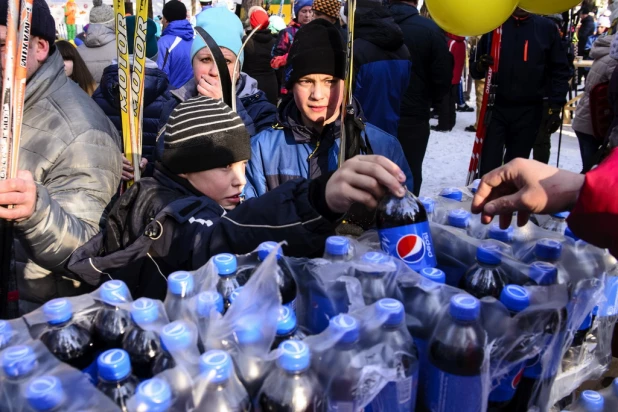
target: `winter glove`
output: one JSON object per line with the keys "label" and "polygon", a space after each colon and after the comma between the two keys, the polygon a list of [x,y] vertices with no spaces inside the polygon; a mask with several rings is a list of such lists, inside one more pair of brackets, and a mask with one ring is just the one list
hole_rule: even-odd
{"label": "winter glove", "polygon": [[558,130],[560,126],[562,121],[561,116],[562,111],[562,107],[558,105],[552,104],[548,109],[547,116],[548,114],[546,126],[546,130],[548,134],[553,134]]}
{"label": "winter glove", "polygon": [[478,71],[483,73],[487,71],[494,63],[494,58],[490,55],[482,55],[476,63],[476,67]]}

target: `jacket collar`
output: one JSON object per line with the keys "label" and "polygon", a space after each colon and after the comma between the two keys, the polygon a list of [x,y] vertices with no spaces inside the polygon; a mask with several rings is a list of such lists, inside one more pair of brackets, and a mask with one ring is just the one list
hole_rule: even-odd
{"label": "jacket collar", "polygon": [[64,62],[57,48],[46,60],[42,65],[27,82],[24,105],[24,110],[35,104],[40,100],[45,98],[68,82],[64,69]]}

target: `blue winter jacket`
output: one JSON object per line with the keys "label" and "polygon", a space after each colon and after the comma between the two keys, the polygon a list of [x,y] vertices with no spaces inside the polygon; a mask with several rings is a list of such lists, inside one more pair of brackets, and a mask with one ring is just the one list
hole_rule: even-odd
{"label": "blue winter jacket", "polygon": [[[169,116],[177,103],[170,91],[167,77],[161,70],[151,67],[147,63],[145,75],[143,114],[142,154],[149,160],[149,170],[151,175],[153,165],[158,132],[166,125]],[[118,80],[118,65],[110,65],[104,70],[99,88],[95,91],[92,97],[110,119],[122,137],[122,127],[120,113],[120,106]]]}
{"label": "blue winter jacket", "polygon": [[[279,109],[278,124],[252,138],[252,156],[246,168],[247,185],[244,192],[247,198],[259,196],[274,189],[287,181],[299,178],[314,179],[337,169],[340,138],[340,120],[325,127],[321,135],[300,123],[300,113],[292,99],[286,104],[282,104]],[[398,165],[406,175],[406,186],[412,191],[413,185],[412,174],[399,142],[396,138],[367,122],[363,134],[368,139],[374,154],[383,155]],[[356,112],[363,116],[357,102]]]}
{"label": "blue winter jacket", "polygon": [[[171,22],[163,31],[162,35],[158,41],[158,49],[159,49],[157,61],[158,67],[167,74],[169,81],[173,88],[178,88],[182,86],[193,77],[193,72],[191,58],[191,49],[194,36],[193,28],[188,20],[179,20]],[[172,48],[177,37],[181,39],[179,43]]]}

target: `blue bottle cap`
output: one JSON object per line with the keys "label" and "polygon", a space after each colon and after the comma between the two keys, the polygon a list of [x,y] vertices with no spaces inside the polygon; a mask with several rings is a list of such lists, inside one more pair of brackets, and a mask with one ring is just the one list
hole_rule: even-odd
{"label": "blue bottle cap", "polygon": [[30,406],[37,411],[47,411],[55,408],[61,405],[66,399],[65,391],[63,389],[60,381],[57,377],[49,375],[44,375],[30,381],[26,389],[26,398]]}
{"label": "blue bottle cap", "polygon": [[237,267],[237,260],[236,256],[228,253],[223,253],[214,256],[213,261],[216,268],[219,276],[227,276],[235,274]]}
{"label": "blue bottle cap", "polygon": [[474,195],[478,190],[478,188],[480,184],[481,180],[482,179],[475,179],[470,186],[470,190]]}
{"label": "blue bottle cap", "polygon": [[549,285],[556,284],[557,280],[557,270],[556,266],[552,264],[547,262],[538,261],[531,263],[529,271],[529,276],[537,285],[541,286],[545,286]]}
{"label": "blue bottle cap", "polygon": [[488,234],[488,238],[496,240],[506,243],[511,243],[513,240],[514,229],[510,226],[506,229],[501,229],[499,223],[492,223],[489,229]]}
{"label": "blue bottle cap", "polygon": [[136,323],[141,324],[150,323],[154,322],[158,319],[159,315],[159,310],[157,305],[155,301],[151,299],[147,298],[140,298],[132,303],[130,312],[133,319]]}
{"label": "blue bottle cap", "polygon": [[419,197],[419,199],[423,205],[424,208],[427,213],[433,213],[435,209],[435,200],[429,197]]}
{"label": "blue bottle cap", "polygon": [[481,263],[489,265],[499,265],[502,261],[501,249],[497,244],[489,242],[482,242],[477,249],[476,255],[476,259]]}
{"label": "blue bottle cap", "polygon": [[480,301],[471,295],[465,294],[458,294],[451,297],[449,310],[450,314],[454,319],[464,321],[473,321],[479,318],[480,312]]}
{"label": "blue bottle cap", "polygon": [[536,257],[542,260],[552,261],[556,261],[560,259],[562,251],[562,245],[559,241],[552,239],[540,239],[535,246],[534,253]]}
{"label": "blue bottle cap", "polygon": [[4,320],[0,320],[0,348],[1,348],[7,345],[11,339],[13,335],[13,329],[11,325],[8,321]]}
{"label": "blue bottle cap", "polygon": [[333,333],[342,334],[340,338],[339,343],[352,343],[357,342],[360,336],[360,329],[358,321],[353,317],[349,315],[345,314],[340,314],[330,319],[330,327]]}
{"label": "blue bottle cap", "polygon": [[182,350],[190,346],[192,342],[192,332],[187,323],[181,320],[177,320],[168,324],[161,329],[161,342],[165,349],[169,351]]}
{"label": "blue bottle cap", "polygon": [[461,190],[457,188],[452,187],[450,188],[445,188],[441,190],[440,195],[440,196],[461,202],[463,198],[463,194]]}
{"label": "blue bottle cap", "polygon": [[618,396],[618,378],[615,378],[612,383],[612,390],[615,396]]}
{"label": "blue bottle cap", "polygon": [[223,314],[224,308],[224,304],[222,296],[218,292],[212,291],[204,291],[199,294],[197,300],[197,312],[200,317],[206,317],[210,315],[212,309],[214,309],[219,313]]}
{"label": "blue bottle cap", "polygon": [[336,256],[344,256],[348,254],[350,246],[350,240],[343,236],[329,236],[326,241],[326,252],[331,255]]}
{"label": "blue bottle cap", "polygon": [[260,324],[256,322],[244,322],[238,325],[234,329],[234,333],[239,344],[244,345],[249,345],[253,344],[258,343],[264,338],[260,329]]}
{"label": "blue bottle cap", "polygon": [[276,334],[279,336],[284,336],[289,334],[296,330],[297,326],[297,320],[294,311],[287,306],[282,306],[280,309],[279,317],[278,317]]}
{"label": "blue bottle cap", "polygon": [[386,318],[384,325],[389,326],[398,326],[404,321],[405,315],[403,304],[399,301],[394,299],[388,298],[384,298],[379,300],[376,304],[376,308],[378,316],[385,316]]}
{"label": "blue bottle cap", "polygon": [[435,268],[425,268],[421,269],[420,274],[425,278],[433,281],[440,284],[445,284],[446,277],[444,272],[442,270]]}
{"label": "blue bottle cap", "polygon": [[[380,269],[370,273],[371,274],[380,276],[387,272],[392,272],[396,270],[396,266],[392,258],[388,255],[382,252],[370,251],[362,255],[361,260],[363,263],[376,266],[381,265]],[[389,267],[384,266],[389,264]]]}
{"label": "blue bottle cap", "polygon": [[279,356],[277,360],[280,367],[285,370],[291,372],[297,372],[305,370],[309,367],[311,357],[308,346],[304,342],[297,340],[289,340],[282,342],[279,346]]}
{"label": "blue bottle cap", "polygon": [[220,350],[210,350],[201,355],[199,361],[199,365],[201,374],[204,375],[207,381],[214,383],[221,383],[229,380],[233,371],[233,364],[230,356],[227,352]]}
{"label": "blue bottle cap", "polygon": [[15,378],[19,378],[32,372],[37,365],[37,358],[32,348],[27,345],[17,345],[8,348],[2,352],[2,356],[1,361],[4,372],[8,377]]}
{"label": "blue bottle cap", "polygon": [[471,214],[467,211],[463,209],[455,209],[448,212],[448,225],[458,228],[467,228]]}
{"label": "blue bottle cap", "polygon": [[101,287],[101,297],[103,301],[107,304],[112,305],[128,302],[131,297],[129,290],[127,286],[124,281],[118,280],[111,280],[104,283]]}
{"label": "blue bottle cap", "polygon": [[66,322],[71,319],[73,315],[73,311],[71,302],[67,299],[63,298],[58,298],[49,301],[43,305],[43,312],[49,324],[58,324]]}
{"label": "blue bottle cap", "polygon": [[570,214],[570,212],[566,211],[562,211],[564,212],[560,212],[552,214],[551,216],[555,218],[562,219],[567,219]]}
{"label": "blue bottle cap", "polygon": [[165,412],[172,406],[172,392],[168,383],[162,379],[158,378],[152,378],[139,384],[136,390],[136,395],[139,396],[139,400],[138,404],[141,410],[148,412]]}
{"label": "blue bottle cap", "polygon": [[232,303],[233,304],[236,300],[241,292],[242,292],[243,286],[240,286],[237,288],[230,294],[229,299],[230,303]]}
{"label": "blue bottle cap", "polygon": [[581,393],[580,402],[584,409],[588,412],[602,412],[604,408],[604,399],[598,392],[590,390],[586,390]]}
{"label": "blue bottle cap", "polygon": [[131,362],[128,353],[122,349],[110,349],[100,354],[97,360],[98,374],[101,379],[105,381],[112,382],[118,381],[123,379],[130,375],[131,371]]}
{"label": "blue bottle cap", "polygon": [[277,249],[276,259],[279,260],[283,255],[282,250],[276,242],[268,241],[269,242],[264,242],[259,245],[257,251],[258,255],[258,259],[261,261],[265,260],[270,253],[273,249]]}
{"label": "blue bottle cap", "polygon": [[565,231],[565,236],[570,238],[575,241],[579,241],[581,239],[575,235],[569,227],[567,227]]}
{"label": "blue bottle cap", "polygon": [[192,293],[194,288],[194,279],[192,274],[188,272],[184,271],[178,271],[169,275],[167,280],[169,290],[172,294],[184,297],[185,296]]}
{"label": "blue bottle cap", "polygon": [[578,331],[581,331],[586,330],[590,328],[592,324],[592,312],[590,312],[585,318],[580,326],[579,325]]}
{"label": "blue bottle cap", "polygon": [[530,304],[530,297],[528,291],[524,288],[520,286],[516,285],[507,285],[502,291],[500,296],[500,300],[505,306],[509,311],[518,313],[526,309]]}

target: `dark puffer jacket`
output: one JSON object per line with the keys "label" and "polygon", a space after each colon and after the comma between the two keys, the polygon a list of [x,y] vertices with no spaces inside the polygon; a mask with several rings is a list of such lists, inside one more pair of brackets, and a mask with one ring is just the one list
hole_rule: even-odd
{"label": "dark puffer jacket", "polygon": [[257,31],[248,42],[244,50],[245,56],[244,62],[242,70],[257,81],[259,89],[265,92],[268,99],[271,103],[276,104],[278,96],[278,84],[276,72],[271,66],[271,52],[276,42],[276,38],[271,33],[269,29]]}
{"label": "dark puffer jacket", "polygon": [[[157,135],[166,123],[177,102],[170,92],[168,79],[165,73],[157,68],[151,68],[147,66],[146,71],[144,90],[142,152],[144,157],[148,159],[150,165],[154,165],[154,159]],[[122,134],[118,80],[118,65],[111,65],[104,70],[100,86],[95,92],[92,97],[114,124],[117,130]],[[146,174],[150,175],[152,171],[151,166]]]}

